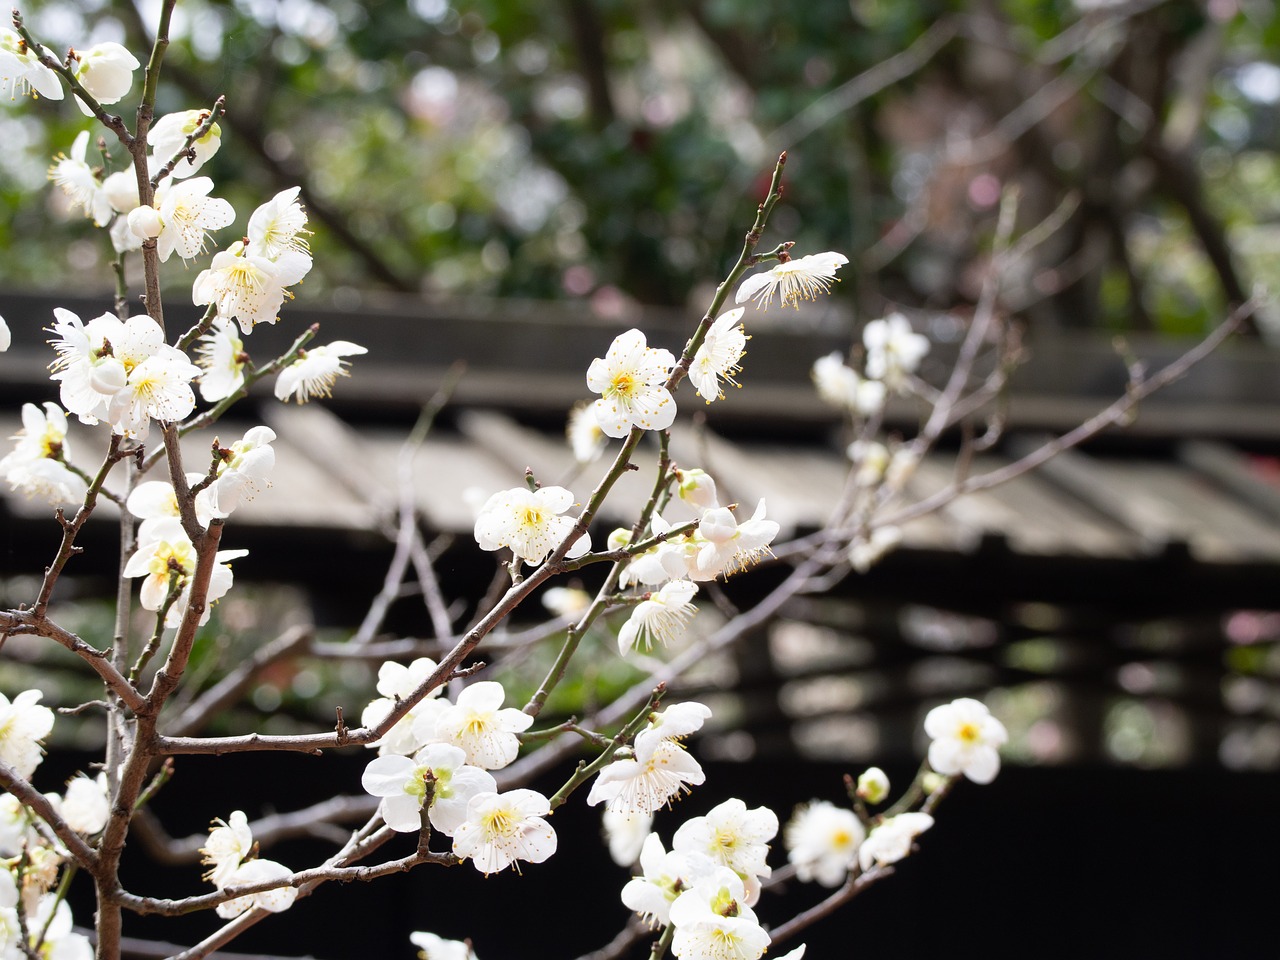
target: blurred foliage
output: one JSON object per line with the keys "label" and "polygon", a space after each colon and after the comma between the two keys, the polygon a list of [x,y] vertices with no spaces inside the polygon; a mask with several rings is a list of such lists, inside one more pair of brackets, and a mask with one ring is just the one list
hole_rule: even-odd
{"label": "blurred foliage", "polygon": [[[317,266],[299,295],[343,304],[342,288],[388,288],[432,294],[584,298],[606,313],[626,302],[698,306],[736,246],[779,149],[790,150],[786,200],[773,217],[774,239],[795,239],[800,252],[845,250],[852,261],[837,296],[865,316],[896,306],[962,310],[976,299],[1001,191],[1018,186],[1024,229],[1046,216],[1069,194],[1080,202],[1062,230],[1037,250],[1009,304],[1035,324],[1200,330],[1256,279],[1275,279],[1280,22],[1274,5],[1253,0],[995,0],[991,2],[828,0],[782,6],[742,0],[666,0],[640,5],[614,0],[567,0],[554,4],[445,0],[183,0],[178,4],[159,113],[195,107],[227,93],[224,148],[206,170],[242,214],[281,188],[301,182],[311,209]],[[11,103],[0,116],[6,150],[0,153],[0,281],[26,287],[110,287],[109,250],[43,183],[45,167],[86,124],[72,103]],[[46,0],[22,5],[29,26],[56,47],[119,38],[141,53],[157,20],[158,0]],[[857,77],[901,53],[900,70],[855,98]],[[181,263],[167,271],[187,283]]]}

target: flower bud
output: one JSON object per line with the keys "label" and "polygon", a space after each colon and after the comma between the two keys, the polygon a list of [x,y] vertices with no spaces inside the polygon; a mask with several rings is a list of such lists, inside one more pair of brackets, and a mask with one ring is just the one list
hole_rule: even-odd
{"label": "flower bud", "polygon": [[106,356],[92,361],[90,368],[90,384],[94,391],[105,396],[113,397],[123,389],[127,382],[127,372],[122,361],[113,356]]}
{"label": "flower bud", "polygon": [[929,771],[923,777],[921,781],[921,786],[928,795],[934,794],[946,784],[948,778],[933,771]]}
{"label": "flower bud", "polygon": [[679,494],[681,499],[701,510],[709,510],[719,507],[717,496],[716,485],[714,479],[704,471],[698,468],[680,471]]}
{"label": "flower bud", "polygon": [[158,237],[163,229],[163,222],[157,210],[153,207],[146,205],[140,205],[128,213],[128,222],[130,230],[134,235],[142,239],[152,239]]}
{"label": "flower bud", "polygon": [[631,530],[624,528],[615,528],[609,535],[607,541],[607,548],[610,550],[616,550],[623,549],[628,546],[631,540]]}
{"label": "flower bud", "polygon": [[78,63],[75,69],[76,78],[90,95],[103,104],[115,103],[128,94],[133,82],[133,71],[140,67],[140,62],[121,44],[111,41],[96,44],[84,51],[73,51]]}
{"label": "flower bud", "polygon": [[874,806],[882,803],[888,795],[890,788],[889,780],[884,771],[877,767],[871,767],[858,776],[856,795]]}

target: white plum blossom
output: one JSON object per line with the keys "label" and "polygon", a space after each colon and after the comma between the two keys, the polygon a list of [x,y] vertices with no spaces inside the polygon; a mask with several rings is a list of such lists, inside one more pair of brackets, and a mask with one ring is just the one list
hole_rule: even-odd
{"label": "white plum blossom", "polygon": [[[161,226],[160,232],[156,237],[156,250],[161,261],[166,261],[174,251],[184,260],[192,259],[203,251],[207,233],[230,225],[235,219],[234,209],[227,200],[207,196],[214,183],[207,177],[199,177],[178,183],[168,182],[156,189],[155,207]],[[139,207],[129,215],[133,227],[133,215],[145,208]]]}
{"label": "white plum blossom", "polygon": [[945,775],[963,774],[975,783],[986,784],[994,780],[1000,769],[999,747],[1005,744],[1008,738],[1006,729],[981,702],[970,698],[961,698],[932,709],[925,718],[924,729],[931,739],[928,755],[929,764],[936,772]]}
{"label": "white plum blossom", "polygon": [[700,728],[711,713],[705,705],[688,701],[653,715],[648,726],[635,737],[634,757],[613,761],[600,772],[588,795],[587,804],[607,803],[607,808],[616,812],[650,814],[705,781],[705,775],[699,763],[683,747],[679,740]]}
{"label": "white plum blossom", "polygon": [[722,314],[709,328],[703,342],[696,352],[688,372],[688,376],[696,391],[709,404],[715,400],[725,398],[720,383],[721,378],[734,385],[740,387],[734,377],[741,369],[740,363],[748,337],[740,321],[745,309],[740,307]]}
{"label": "white plum blossom", "polygon": [[879,380],[862,378],[845,363],[840,353],[834,352],[815,361],[811,371],[811,376],[820,398],[829,405],[865,417],[873,415],[883,407],[887,388]]}
{"label": "white plum blossom", "polygon": [[[41,898],[33,915],[27,918],[33,947],[38,937],[42,937],[40,949],[34,955],[51,960],[92,960],[94,953],[93,947],[87,936],[74,930],[73,916],[70,906],[65,900],[55,894],[47,894]],[[24,952],[16,951],[11,956],[18,957],[28,956]]]}
{"label": "white plum blossom", "polygon": [[602,815],[602,827],[611,858],[617,865],[626,867],[634,864],[641,855],[653,822],[653,814],[619,812],[606,808]]}
{"label": "white plum blossom", "polygon": [[672,954],[682,960],[695,958],[712,960],[758,960],[769,946],[770,940],[747,901],[743,880],[729,868],[721,867],[694,881],[692,886],[680,893],[671,906],[670,922],[676,928],[672,943]]}
{"label": "white plum blossom", "polygon": [[200,850],[202,862],[211,868],[203,875],[220,889],[228,885],[229,879],[244,860],[252,854],[255,845],[245,812],[237,810],[232,812],[226,821],[214,820],[208,840]]}
{"label": "white plum blossom", "polygon": [[[574,517],[560,516],[574,505],[574,495],[564,487],[548,486],[531,492],[527,487],[512,488],[492,495],[481,508],[474,527],[474,537],[482,549],[492,551],[508,547],[517,558],[531,565],[540,564],[571,532],[576,522]],[[590,547],[590,536],[585,533],[575,540],[566,555],[570,559],[582,556]]]}
{"label": "white plum blossom", "polygon": [[[194,134],[209,117],[208,110],[189,110],[166,115],[155,121],[149,130],[148,138],[155,160],[154,169],[158,169],[185,148],[187,138]],[[191,145],[195,158],[184,157],[174,167],[172,178],[176,180],[191,176],[197,172],[204,163],[216,153],[220,145],[221,127],[215,122],[206,133]]]}
{"label": "white plum blossom", "polygon": [[114,212],[127,215],[140,204],[137,180],[131,165],[130,168],[110,174],[102,181],[102,192]]}
{"label": "white plum blossom", "polygon": [[67,419],[62,409],[52,402],[45,402],[43,412],[33,404],[24,404],[22,410],[23,428],[12,438],[17,441],[14,449],[0,460],[0,478],[8,482],[11,490],[24,492],[27,496],[40,495],[52,505],[70,505],[82,501],[87,490],[86,482],[66,466],[67,450]]}
{"label": "white plum blossom", "polygon": [[213,516],[226,519],[243,499],[251,500],[263,484],[269,485],[268,477],[275,465],[275,453],[271,444],[276,438],[275,432],[267,426],[256,426],[247,431],[242,439],[233,443],[230,448],[219,448],[220,463],[214,481],[206,490],[208,507]]}
{"label": "white plum blossom", "polygon": [[506,693],[501,684],[495,681],[479,681],[468,686],[458,695],[455,703],[441,710],[435,722],[435,737],[460,747],[466,752],[467,762],[485,769],[501,769],[516,759],[519,749],[518,733],[528,729],[534,717],[516,708],[502,708]]}
{"label": "white plum blossom", "polygon": [[814,802],[797,807],[785,830],[784,837],[789,862],[796,868],[797,877],[804,882],[815,880],[823,886],[834,888],[842,884],[856,861],[858,848],[866,837],[866,830],[854,811],[825,801]]}
{"label": "white plum blossom", "polygon": [[[219,904],[216,908],[217,915],[224,919],[232,919],[251,909],[259,908],[274,913],[282,912],[292,906],[297,897],[298,889],[287,885],[281,886],[240,897]],[[288,879],[292,874],[292,870],[273,860],[260,858],[243,862],[230,874],[222,888],[233,888],[239,886]]]}
{"label": "white plum blossom", "polygon": [[666,429],[675,420],[676,404],[666,384],[676,360],[669,350],[648,347],[644,333],[635,328],[616,337],[605,357],[593,360],[587,372],[588,388],[602,396],[593,403],[593,410],[602,431],[609,437],[624,438],[634,426],[648,431]]}
{"label": "white plum blossom", "polygon": [[[184,534],[169,540],[158,540],[139,544],[139,548],[127,561],[123,573],[125,577],[145,577],[140,592],[140,602],[144,609],[158,611],[163,607],[169,593],[171,577],[175,576],[179,593],[165,617],[165,627],[177,627],[181,622],[189,605],[193,574],[196,569],[196,551]],[[208,583],[205,608],[199,622],[201,626],[209,620],[213,602],[225,595],[234,583],[229,561],[248,555],[246,550],[217,551]]]}
{"label": "white plum blossom", "polygon": [[684,579],[670,581],[656,592],[651,593],[633,609],[631,616],[619,631],[618,639],[619,651],[624,656],[637,647],[648,651],[656,644],[666,645],[681,636],[697,609],[691,601],[698,589],[696,584]]}
{"label": "white plum blossom", "polygon": [[19,693],[12,701],[0,692],[0,761],[10,767],[20,778],[29,779],[41,761],[43,754],[41,742],[51,732],[54,722],[54,712],[38,703],[43,695],[39,690],[31,689]]}
{"label": "white plum blossom", "polygon": [[591,403],[585,401],[575,405],[570,412],[566,426],[566,436],[575,460],[579,465],[593,462],[601,456],[607,443],[607,439],[594,413]]}
{"label": "white plum blossom", "polygon": [[453,838],[453,852],[458,857],[471,860],[475,868],[486,875],[500,871],[520,860],[538,864],[549,858],[557,848],[557,835],[544,818],[551,810],[547,797],[528,789],[517,789],[505,793],[485,792],[473,796],[469,802],[466,820],[458,829]]}
{"label": "white plum blossom", "polygon": [[418,960],[476,960],[476,956],[468,942],[448,940],[430,932],[416,931],[409,934],[410,943],[419,948]]}
{"label": "white plum blossom", "polygon": [[[102,105],[116,103],[129,93],[133,82],[133,72],[140,67],[140,63],[135,56],[119,43],[108,41],[96,44],[84,50],[71,50],[70,57],[75,64],[73,71],[75,77],[85,90]],[[93,116],[92,110],[76,96],[76,102],[85,116]]]}
{"label": "white plum blossom", "polygon": [[766,309],[777,291],[782,306],[799,306],[798,301],[816,299],[817,295],[829,293],[839,267],[848,262],[847,257],[836,252],[826,252],[778,262],[770,269],[746,278],[740,285],[734,299],[739,304],[754,300],[758,309]]}
{"label": "white plum blossom", "polygon": [[874,828],[858,850],[860,870],[867,871],[873,866],[882,866],[894,863],[909,855],[914,839],[933,825],[934,819],[928,814],[916,812],[900,814],[884,821]]}
{"label": "white plum blossom", "polygon": [[621,897],[623,904],[641,916],[650,926],[667,925],[670,921],[670,907],[676,898],[696,877],[711,873],[716,866],[708,859],[675,851],[666,851],[657,833],[649,833],[644,840],[639,856],[642,875],[633,878],[622,888]]}
{"label": "white plum blossom", "polygon": [[[748,809],[742,799],[730,798],[710,810],[706,815],[688,820],[677,829],[672,841],[673,849],[686,853],[699,853],[732,870],[746,881],[772,875],[766,860],[770,842],[777,833],[780,824],[775,813],[767,807]],[[748,896],[751,903],[756,896]]]}
{"label": "white plum blossom", "polygon": [[699,523],[698,534],[704,542],[698,552],[695,571],[690,571],[690,577],[695,580],[710,580],[723,573],[726,577],[749,567],[763,554],[768,552],[768,547],[780,530],[780,524],[765,518],[766,509],[765,500],[761,498],[751,519],[739,524],[729,508],[718,508],[706,511]]}
{"label": "white plum blossom", "polygon": [[[169,481],[156,480],[140,483],[130,492],[125,505],[128,512],[141,521],[137,533],[137,539],[140,543],[184,537],[180,517],[180,510],[174,488]],[[207,489],[198,494],[194,503],[197,520],[205,528],[213,516],[208,507]],[[193,486],[204,480],[200,473],[191,472],[186,474],[186,480],[189,486]]]}
{"label": "white plum blossom", "polygon": [[249,333],[257,323],[274,324],[278,318],[277,314],[284,302],[287,283],[279,279],[277,266],[265,257],[248,254],[242,241],[236,241],[230,248],[214,255],[209,267],[201,272],[193,285],[193,302],[197,305],[215,304],[220,317],[236,319],[244,333]]}
{"label": "white plum blossom", "polygon": [[61,383],[60,394],[63,406],[85,423],[110,422],[116,434],[145,437],[152,417],[167,421],[180,420],[194,410],[195,398],[189,382],[200,372],[181,351],[164,343],[163,329],[149,316],[141,315],[122,321],[108,312],[84,324],[74,313],[55,307],[54,340],[50,341],[59,355],[51,366],[51,379]]}
{"label": "white plum blossom", "polygon": [[428,816],[432,828],[452,837],[465,820],[470,798],[484,792],[497,792],[496,781],[488,772],[466,763],[466,751],[446,743],[433,743],[424,747],[412,757],[389,754],[377,757],[368,764],[362,778],[363,789],[381,800],[379,811],[388,826],[397,832],[418,832],[421,827],[421,813],[429,782],[433,791]]}
{"label": "white plum blossom", "polygon": [[62,189],[74,207],[80,207],[86,217],[92,218],[96,226],[105,226],[112,217],[112,208],[98,175],[86,160],[90,134],[86,129],[78,134],[68,154],[58,154],[48,171],[48,179]]}
{"label": "white plum blossom", "polygon": [[307,216],[298,199],[300,187],[294,186],[278,193],[270,200],[258,207],[251,216],[247,227],[248,247],[249,254],[277,261],[289,254],[305,258],[307,270],[311,261],[307,236],[311,232],[306,230]]}
{"label": "white plum blossom", "polygon": [[60,811],[67,824],[76,832],[91,836],[102,830],[106,825],[110,811],[106,778],[103,772],[92,780],[84,775],[73,777],[67,784],[65,792],[60,804]]}
{"label": "white plum blossom", "polygon": [[887,387],[898,390],[905,386],[907,376],[915,372],[921,360],[930,348],[929,339],[912,331],[910,323],[905,316],[899,313],[893,313],[883,319],[873,320],[866,325],[863,332],[863,342],[866,349],[866,372],[868,377],[884,382]]}
{"label": "white plum blossom", "polygon": [[164,223],[155,207],[149,204],[145,205],[141,203],[127,213],[126,221],[130,234],[139,241],[139,249],[142,241],[159,237],[164,229]]}
{"label": "white plum blossom", "polygon": [[349,376],[347,369],[350,363],[341,358],[368,353],[367,349],[354,343],[346,341],[335,341],[329,344],[299,351],[299,357],[279,373],[274,389],[274,394],[279,400],[287,402],[292,396],[300,404],[315,397],[328,397],[338,376]]}
{"label": "white plum blossom", "polygon": [[244,386],[244,369],[249,359],[238,333],[238,328],[222,316],[214,317],[213,323],[209,331],[196,342],[196,361],[203,371],[199,379],[200,394],[205,401],[215,403],[231,396]]}
{"label": "white plum blossom", "polygon": [[[379,668],[376,689],[382,696],[371,701],[362,712],[361,725],[368,727],[377,725],[394,709],[398,702],[407,700],[419,686],[437,670],[437,662],[428,657],[414,659],[408,666],[390,661],[384,662]],[[438,699],[443,687],[436,686],[407,713],[376,743],[366,745],[377,748],[383,754],[413,755],[428,739],[434,737],[435,719],[448,702]],[[421,722],[427,736],[420,737],[414,727]]]}
{"label": "white plum blossom", "polygon": [[[655,587],[670,580],[688,577],[694,579],[710,579],[710,577],[695,577],[697,552],[701,546],[688,535],[671,537],[635,557],[622,573],[619,582],[623,589],[635,582]],[[650,530],[653,536],[666,536],[673,529],[672,525],[656,513],[650,522]],[[611,539],[610,549],[624,549],[628,541],[622,540],[615,544]]]}
{"label": "white plum blossom", "polygon": [[41,63],[36,55],[17,32],[6,27],[0,27],[0,95],[8,88],[11,98],[28,93],[51,100],[61,100],[65,96],[61,81],[53,70]]}

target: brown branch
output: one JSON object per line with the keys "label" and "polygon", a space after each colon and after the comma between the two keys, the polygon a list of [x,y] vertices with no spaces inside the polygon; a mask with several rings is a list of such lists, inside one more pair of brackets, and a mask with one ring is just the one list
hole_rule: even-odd
{"label": "brown branch", "polygon": [[34,812],[44,820],[62,842],[80,866],[96,876],[102,867],[98,853],[87,844],[85,840],[70,827],[48,799],[7,764],[0,760],[0,785],[17,799],[21,804]]}

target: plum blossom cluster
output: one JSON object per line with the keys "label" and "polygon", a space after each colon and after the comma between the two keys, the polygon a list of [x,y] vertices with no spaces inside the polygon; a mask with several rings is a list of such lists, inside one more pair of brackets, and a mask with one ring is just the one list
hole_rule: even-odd
{"label": "plum blossom cluster", "polygon": [[[35,955],[63,960],[90,960],[94,952],[89,938],[75,930],[71,908],[57,888],[62,868],[71,856],[61,842],[55,840],[38,816],[10,793],[0,796],[0,955],[13,958]],[[39,690],[27,690],[10,699],[0,693],[0,762],[28,782],[43,759],[42,743],[53,729],[54,712],[40,703],[42,695]],[[92,779],[80,773],[68,781],[63,792],[45,792],[44,798],[70,829],[87,839],[104,829],[109,811],[104,775]]]}
{"label": "plum blossom cluster", "polygon": [[205,876],[219,890],[278,881],[281,885],[224,901],[216,907],[217,914],[225,919],[232,919],[249,910],[257,908],[276,913],[286,910],[295,902],[298,890],[285,882],[292,876],[292,871],[278,861],[257,857],[252,830],[243,811],[236,810],[224,821],[215,819],[205,846],[200,851],[203,861],[209,868]]}
{"label": "plum blossom cluster", "polygon": [[[520,734],[533,723],[533,717],[515,708],[504,707],[505,689],[496,681],[479,681],[466,686],[452,703],[435,688],[395,722],[376,745],[380,755],[368,764],[361,780],[365,791],[379,799],[379,812],[387,825],[398,832],[418,832],[426,826],[452,839],[452,852],[486,874],[499,872],[520,861],[540,863],[555,853],[558,838],[544,817],[551,811],[547,797],[525,788],[500,793],[490,770],[502,769],[517,757]],[[406,666],[387,661],[380,669],[377,689],[381,696],[364,708],[362,724],[377,727],[435,673],[438,665],[429,658],[419,658]]]}
{"label": "plum blossom cluster", "polygon": [[674,705],[652,715],[647,726],[635,735],[631,755],[614,760],[601,770],[586,799],[589,805],[606,804],[607,811],[628,815],[649,815],[669,804],[705,781],[705,774],[699,763],[684,747],[683,740],[698,730],[711,715],[711,710],[701,703],[691,701]]}
{"label": "plum blossom cluster", "polygon": [[749,809],[741,799],[732,798],[711,809],[705,816],[690,818],[675,831],[669,852],[656,832],[647,835],[640,854],[641,875],[633,878],[621,890],[622,903],[652,925],[675,927],[671,950],[676,957],[730,956],[747,960],[758,960],[772,942],[753,910],[761,891],[761,880],[772,874],[767,861],[770,841],[776,836],[779,824],[776,815],[766,807]]}

